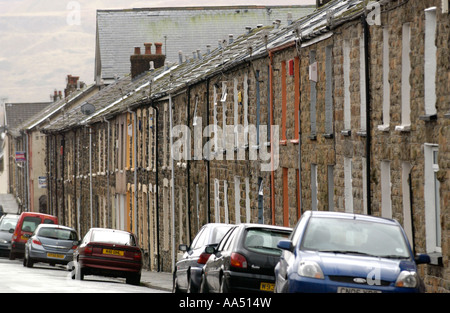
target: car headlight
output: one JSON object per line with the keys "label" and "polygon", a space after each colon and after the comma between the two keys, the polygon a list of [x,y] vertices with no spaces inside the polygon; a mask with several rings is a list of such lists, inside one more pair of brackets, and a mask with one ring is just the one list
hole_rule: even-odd
{"label": "car headlight", "polygon": [[298,267],[298,273],[300,276],[313,278],[320,279],[324,279],[324,276],[322,271],[320,267],[316,262],[312,261],[301,261]]}
{"label": "car headlight", "polygon": [[6,244],[9,242],[7,240],[1,239],[0,238],[0,243],[2,244]]}
{"label": "car headlight", "polygon": [[396,287],[415,288],[417,286],[418,280],[417,273],[413,271],[402,271],[399,275],[395,284]]}

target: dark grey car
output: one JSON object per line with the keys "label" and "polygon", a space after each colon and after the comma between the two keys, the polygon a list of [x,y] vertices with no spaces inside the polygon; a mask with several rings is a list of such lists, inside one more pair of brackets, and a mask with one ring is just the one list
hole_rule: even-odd
{"label": "dark grey car", "polygon": [[11,247],[11,241],[13,234],[15,228],[19,217],[19,215],[13,214],[4,214],[0,219],[0,255],[9,255],[9,254]]}
{"label": "dark grey car", "polygon": [[210,254],[205,253],[206,246],[216,246],[227,232],[234,225],[219,223],[210,223],[203,226],[196,235],[190,247],[186,245],[180,245],[180,250],[184,252],[182,259],[177,262],[175,271],[173,275],[173,292],[198,292],[201,284],[202,272],[204,265],[209,258]]}
{"label": "dark grey car", "polygon": [[54,264],[67,264],[73,260],[73,255],[74,251],[80,243],[78,235],[75,229],[59,225],[49,224],[40,224],[32,235],[28,240],[25,246],[25,253],[23,265],[28,267],[32,267],[34,263],[39,262]]}

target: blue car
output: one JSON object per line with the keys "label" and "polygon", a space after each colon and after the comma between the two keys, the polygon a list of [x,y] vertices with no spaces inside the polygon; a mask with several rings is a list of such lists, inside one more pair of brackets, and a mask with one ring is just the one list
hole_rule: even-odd
{"label": "blue car", "polygon": [[275,269],[276,282],[275,287],[275,292],[282,293],[286,292],[291,293],[299,292],[316,293],[357,293],[404,292],[409,293],[425,291],[424,283],[419,276],[417,264],[430,263],[429,255],[423,254],[414,257],[406,235],[400,224],[394,220],[370,216],[346,213],[309,211],[303,214],[289,240],[279,241],[278,246],[283,252]]}

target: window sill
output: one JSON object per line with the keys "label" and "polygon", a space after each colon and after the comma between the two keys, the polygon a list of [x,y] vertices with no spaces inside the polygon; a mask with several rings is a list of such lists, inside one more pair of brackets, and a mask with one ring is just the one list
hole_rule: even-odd
{"label": "window sill", "polygon": [[399,125],[395,127],[395,131],[402,132],[410,132],[411,130],[411,125]]}
{"label": "window sill", "polygon": [[367,132],[365,130],[361,130],[357,132],[357,135],[361,137],[366,137],[367,136]]}
{"label": "window sill", "polygon": [[286,146],[287,144],[287,140],[285,139],[281,140],[280,140],[279,144],[283,146]]}
{"label": "window sill", "polygon": [[316,134],[312,134],[307,137],[312,141],[318,140],[317,139],[317,135]]}
{"label": "window sill", "polygon": [[439,266],[443,266],[442,255],[442,253],[438,252],[433,252],[431,253],[426,253],[429,255],[430,259],[430,264],[433,265]]}
{"label": "window sill", "polygon": [[325,133],[327,134],[323,134],[323,137],[327,139],[333,139],[334,138],[334,134],[332,133]]}
{"label": "window sill", "polygon": [[389,132],[390,128],[390,125],[388,124],[384,124],[386,125],[378,125],[377,129],[379,130],[377,131],[385,132]]}
{"label": "window sill", "polygon": [[299,139],[294,139],[289,141],[291,142],[289,143],[295,144],[299,144]]}
{"label": "window sill", "polygon": [[342,130],[341,132],[341,136],[342,135],[346,137],[350,137],[351,135],[351,130]]}
{"label": "window sill", "polygon": [[437,114],[424,114],[426,115],[422,115],[418,118],[421,120],[426,121],[424,122],[436,121],[437,119]]}

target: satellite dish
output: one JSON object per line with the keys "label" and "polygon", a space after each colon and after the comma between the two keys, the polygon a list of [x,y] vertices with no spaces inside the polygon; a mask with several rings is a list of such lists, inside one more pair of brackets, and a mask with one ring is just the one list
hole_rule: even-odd
{"label": "satellite dish", "polygon": [[81,111],[84,115],[88,116],[94,113],[95,111],[95,106],[87,102],[81,106]]}

